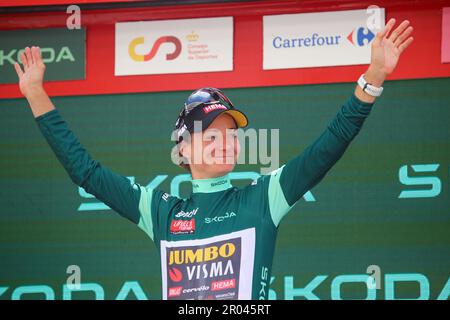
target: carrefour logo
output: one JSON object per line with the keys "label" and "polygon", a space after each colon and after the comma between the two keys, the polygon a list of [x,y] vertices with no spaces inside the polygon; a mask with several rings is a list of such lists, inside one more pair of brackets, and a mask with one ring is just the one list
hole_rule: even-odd
{"label": "carrefour logo", "polygon": [[138,37],[133,39],[130,43],[128,47],[128,53],[132,60],[139,62],[148,61],[154,58],[158,51],[161,45],[165,43],[170,43],[174,45],[174,49],[173,52],[166,54],[166,60],[173,60],[177,58],[180,54],[182,49],[181,41],[177,37],[173,36],[162,36],[157,39],[154,43],[150,50],[147,54],[140,54],[136,52],[136,47],[144,44],[144,37]]}
{"label": "carrefour logo", "polygon": [[[335,46],[339,46],[342,42],[343,36],[336,34],[325,34],[313,33],[312,35],[303,37],[285,38],[281,36],[277,36],[273,38],[272,43],[273,47],[278,49],[283,48],[308,47]],[[363,27],[358,27],[353,30],[348,34],[347,39],[352,45],[361,47],[369,44],[373,39],[375,35],[372,31],[367,28]]]}
{"label": "carrefour logo", "polygon": [[272,42],[274,48],[282,48],[303,47],[326,46],[339,45],[341,39],[341,35],[320,35],[317,33],[313,33],[311,36],[295,38],[284,38],[280,36],[275,37]]}
{"label": "carrefour logo", "polygon": [[364,27],[360,27],[351,31],[347,37],[348,41],[355,46],[359,46],[360,47],[368,45],[373,39],[376,35],[369,29]]}

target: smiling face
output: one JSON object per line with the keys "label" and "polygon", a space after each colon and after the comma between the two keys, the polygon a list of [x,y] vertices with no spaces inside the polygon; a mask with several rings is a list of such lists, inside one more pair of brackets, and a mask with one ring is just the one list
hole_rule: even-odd
{"label": "smiling face", "polygon": [[237,127],[235,122],[231,116],[223,112],[213,121],[207,129],[202,132],[198,132],[191,135],[191,142],[183,141],[180,148],[181,154],[189,160],[191,173],[193,179],[204,179],[218,177],[226,174],[234,169],[240,149],[239,142],[237,138]]}

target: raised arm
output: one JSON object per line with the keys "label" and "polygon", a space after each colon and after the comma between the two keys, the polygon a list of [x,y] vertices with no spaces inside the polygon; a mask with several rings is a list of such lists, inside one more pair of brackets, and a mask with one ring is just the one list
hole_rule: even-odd
{"label": "raised arm", "polygon": [[150,209],[152,195],[152,191],[137,184],[132,185],[126,177],[116,174],[93,159],[80,143],[51,101],[43,87],[43,80],[45,67],[38,47],[26,48],[21,57],[24,70],[16,63],[15,68],[19,78],[19,84],[22,94],[26,97],[39,128],[57,157],[75,184],[81,187],[120,214],[138,225],[153,239]]}
{"label": "raised arm", "polygon": [[[365,92],[357,85],[354,92],[320,136],[300,154],[289,161],[282,167],[271,173],[268,196],[272,219],[277,226],[283,217],[301,197],[323,179],[326,174],[341,157],[351,142],[360,130],[365,120],[370,113],[375,98]],[[404,21],[388,36],[395,23],[395,19],[391,19],[382,31],[378,32],[371,48],[371,63],[364,76],[367,82],[377,87],[381,87],[385,79],[395,69],[400,55],[413,40],[412,36],[408,38],[412,30],[408,21]]]}

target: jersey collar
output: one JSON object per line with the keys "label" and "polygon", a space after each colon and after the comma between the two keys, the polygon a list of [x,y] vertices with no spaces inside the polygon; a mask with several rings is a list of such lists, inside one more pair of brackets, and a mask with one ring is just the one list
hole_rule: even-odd
{"label": "jersey collar", "polygon": [[193,189],[193,193],[210,193],[214,192],[223,191],[232,187],[229,176],[227,173],[226,175],[214,178],[204,179],[193,179],[192,182]]}

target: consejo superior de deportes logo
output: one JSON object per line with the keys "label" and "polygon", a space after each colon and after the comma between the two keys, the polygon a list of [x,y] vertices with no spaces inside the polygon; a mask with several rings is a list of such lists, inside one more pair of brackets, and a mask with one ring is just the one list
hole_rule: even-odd
{"label": "consejo superior de deportes logo", "polygon": [[170,43],[174,45],[174,51],[166,54],[165,60],[174,60],[180,55],[182,47],[181,42],[177,37],[173,36],[160,36],[154,43],[150,50],[147,54],[138,54],[136,51],[136,47],[140,45],[144,44],[144,37],[138,37],[133,39],[130,43],[128,47],[128,52],[131,59],[137,62],[148,61],[154,58],[158,51],[161,45],[165,43]]}

